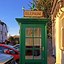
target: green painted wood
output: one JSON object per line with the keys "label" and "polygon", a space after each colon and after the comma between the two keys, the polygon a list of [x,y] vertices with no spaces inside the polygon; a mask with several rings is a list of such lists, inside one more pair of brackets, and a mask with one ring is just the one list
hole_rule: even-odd
{"label": "green painted wood", "polygon": [[21,61],[20,59],[20,64],[25,64],[24,58],[25,59],[24,57],[25,53],[25,52],[24,48],[25,50],[24,42],[24,29],[23,25],[20,24],[20,57]]}
{"label": "green painted wood", "polygon": [[[42,19],[32,18],[16,18],[16,19],[20,26],[20,64],[47,64],[47,26],[46,23],[50,20],[48,19],[44,19],[40,18]],[[41,36],[42,35],[41,39],[42,37],[42,47],[44,47],[44,52],[43,50],[41,56],[42,54],[42,58],[40,59],[27,59],[29,60],[25,59],[25,49],[26,51],[25,44],[25,37],[26,39],[25,34],[25,28],[29,28],[27,27],[36,28],[41,28],[42,32]],[[31,49],[34,50],[36,48]],[[33,38],[34,38],[34,37],[33,36]]]}
{"label": "green painted wood", "polygon": [[40,18],[16,18],[16,19],[18,23],[27,24],[45,24],[51,19],[47,19],[45,18],[46,19]]}
{"label": "green painted wood", "polygon": [[45,25],[45,33],[44,31],[45,35],[44,34],[45,41],[45,64],[47,64],[47,25]]}

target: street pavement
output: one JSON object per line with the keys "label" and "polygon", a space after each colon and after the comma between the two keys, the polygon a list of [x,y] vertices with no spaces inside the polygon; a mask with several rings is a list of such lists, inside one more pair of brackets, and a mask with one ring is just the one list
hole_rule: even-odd
{"label": "street pavement", "polygon": [[55,64],[55,58],[53,56],[49,55],[47,59],[48,60],[48,64]]}

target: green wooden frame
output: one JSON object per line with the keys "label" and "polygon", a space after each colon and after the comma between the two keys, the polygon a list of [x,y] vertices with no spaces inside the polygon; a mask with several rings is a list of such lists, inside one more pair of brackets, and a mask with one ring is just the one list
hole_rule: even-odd
{"label": "green wooden frame", "polygon": [[[21,44],[20,49],[20,64],[25,64],[25,62],[34,62],[36,61],[34,60],[25,60],[24,56],[25,58],[25,45],[24,47],[25,43],[24,44],[25,40],[25,35],[24,37],[25,33],[24,32],[26,27],[32,27],[30,26],[35,27],[39,27],[40,24],[41,28],[43,28],[42,33],[43,31],[42,35],[42,37],[43,35],[42,40],[44,43],[43,42],[44,48],[44,53],[42,55],[44,58],[44,62],[41,64],[47,64],[47,25],[46,24],[49,20],[49,19],[35,18],[16,18],[16,19],[18,22],[20,26],[20,46]],[[38,61],[43,61],[41,60],[36,60],[38,62],[34,64],[38,64],[37,63],[39,64]],[[43,59],[43,58],[42,57],[42,59]],[[33,64],[34,63],[32,63],[32,64]]]}

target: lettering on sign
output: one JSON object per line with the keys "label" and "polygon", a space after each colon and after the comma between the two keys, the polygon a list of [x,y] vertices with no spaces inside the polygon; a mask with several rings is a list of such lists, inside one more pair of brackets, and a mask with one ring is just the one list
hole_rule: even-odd
{"label": "lettering on sign", "polygon": [[44,15],[42,11],[24,11],[24,17],[43,17]]}

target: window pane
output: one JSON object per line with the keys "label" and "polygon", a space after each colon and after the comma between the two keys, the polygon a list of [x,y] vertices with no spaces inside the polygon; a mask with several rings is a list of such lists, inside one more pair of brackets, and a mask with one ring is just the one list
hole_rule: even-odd
{"label": "window pane", "polygon": [[41,38],[34,38],[34,46],[37,48],[41,48]]}
{"label": "window pane", "polygon": [[25,30],[26,34],[26,37],[32,37],[33,33],[33,28],[26,28],[26,32]]}
{"label": "window pane", "polygon": [[26,56],[32,56],[32,50],[28,49],[26,49]]}
{"label": "window pane", "polygon": [[41,59],[41,49],[36,49],[38,50],[34,49],[34,59]]}
{"label": "window pane", "polygon": [[34,28],[34,37],[41,37],[41,28]]}
{"label": "window pane", "polygon": [[41,38],[34,38],[34,59],[41,59]]}
{"label": "window pane", "polygon": [[26,52],[25,59],[33,59],[33,51],[31,50],[26,49]]}
{"label": "window pane", "polygon": [[25,59],[33,59],[33,56],[25,56]]}
{"label": "window pane", "polygon": [[33,46],[33,38],[26,38],[25,46],[29,46],[27,47]]}

